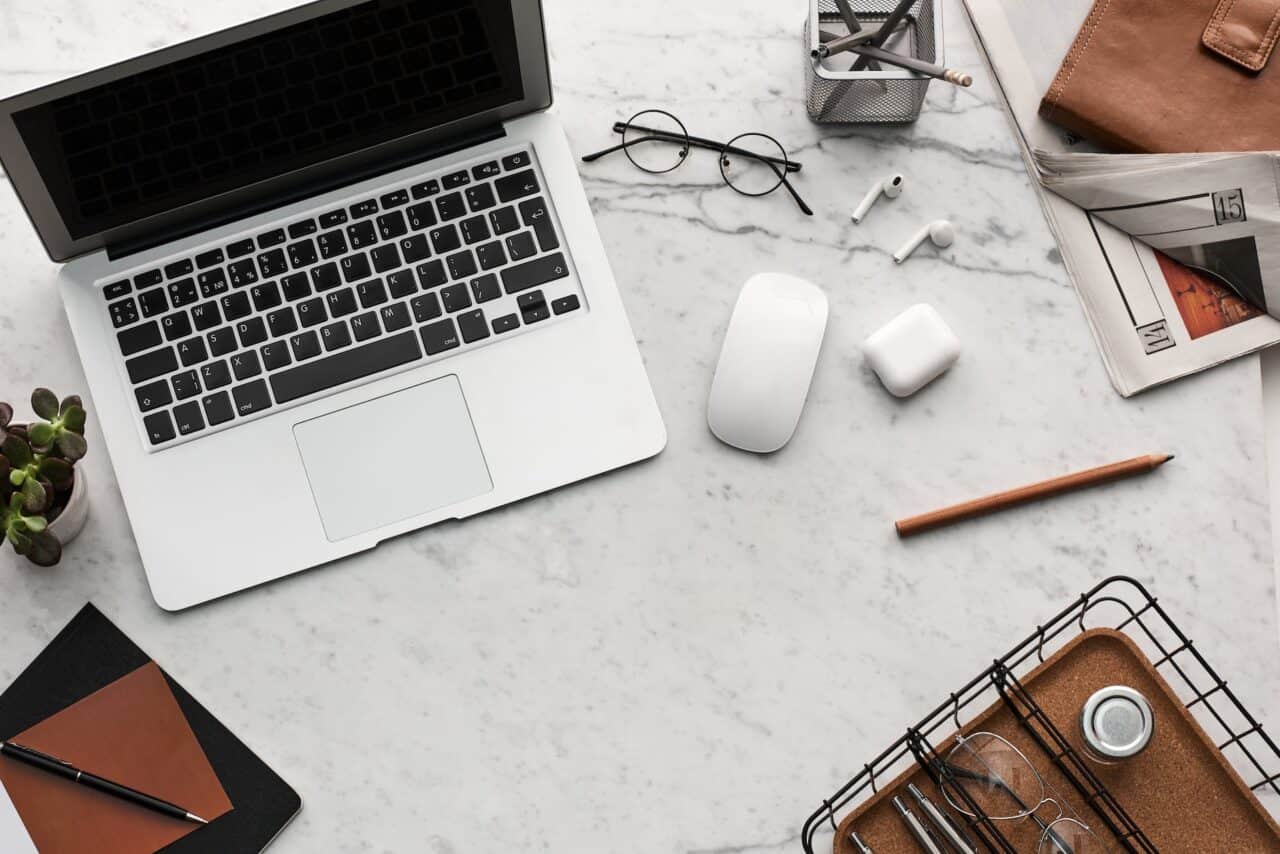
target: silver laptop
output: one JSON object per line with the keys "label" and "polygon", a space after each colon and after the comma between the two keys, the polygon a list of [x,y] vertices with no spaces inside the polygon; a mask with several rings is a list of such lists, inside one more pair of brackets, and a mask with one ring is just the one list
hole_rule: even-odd
{"label": "silver laptop", "polygon": [[537,0],[323,0],[0,102],[0,158],[51,259],[63,263],[60,290],[154,597],[166,610],[186,607],[363,550],[412,529],[474,514],[652,456],[666,443],[664,427],[561,127],[548,111],[551,97],[541,9]]}

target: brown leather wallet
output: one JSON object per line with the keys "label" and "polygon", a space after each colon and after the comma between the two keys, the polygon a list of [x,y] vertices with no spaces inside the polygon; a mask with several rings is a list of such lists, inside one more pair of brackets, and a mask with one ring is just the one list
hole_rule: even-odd
{"label": "brown leather wallet", "polygon": [[1039,108],[1042,117],[1114,150],[1128,152],[1178,152],[1280,150],[1280,72],[1270,60],[1280,34],[1280,0],[1096,0]]}

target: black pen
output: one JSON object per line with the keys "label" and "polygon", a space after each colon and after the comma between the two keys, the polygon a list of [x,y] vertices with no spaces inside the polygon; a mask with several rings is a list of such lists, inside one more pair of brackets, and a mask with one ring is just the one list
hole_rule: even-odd
{"label": "black pen", "polygon": [[200,824],[209,824],[206,820],[176,805],[76,768],[70,763],[47,755],[36,750],[9,742],[0,742],[0,756],[6,756],[52,774],[177,819]]}

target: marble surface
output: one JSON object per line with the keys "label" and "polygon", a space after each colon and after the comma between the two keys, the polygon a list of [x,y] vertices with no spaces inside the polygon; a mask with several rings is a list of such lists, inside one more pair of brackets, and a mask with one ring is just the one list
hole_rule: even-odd
{"label": "marble surface", "polygon": [[[724,137],[759,128],[779,138],[805,166],[797,185],[818,214],[803,218],[784,194],[746,200],[724,187],[709,153],[669,176],[643,176],[617,157],[581,169],[668,427],[669,448],[656,460],[471,520],[406,536],[372,553],[174,616],[151,603],[106,455],[92,454],[93,515],[59,567],[41,571],[0,555],[0,683],[8,683],[87,599],[95,602],[301,791],[306,807],[273,852],[795,852],[801,823],[826,794],[960,682],[1102,577],[1123,572],[1143,580],[1261,717],[1274,719],[1280,688],[1257,362],[1249,358],[1125,402],[1111,388],[957,3],[947,3],[947,62],[978,77],[970,91],[935,84],[916,125],[875,129],[816,127],[802,107],[801,3],[551,0],[546,13],[558,112],[580,154],[610,141],[609,123],[650,105],[674,110],[696,134]],[[748,456],[716,443],[705,426],[703,401],[738,285],[766,268],[819,280],[831,294],[832,318],[807,409],[793,444],[770,458]],[[280,8],[283,0],[0,1],[0,91],[14,92]],[[37,383],[68,393],[84,385],[48,263],[11,192],[0,186],[0,393],[19,400]],[[1156,450],[1179,455],[1158,474],[899,543],[892,518],[1052,474]],[[863,365],[856,345],[882,322],[919,300],[936,305],[966,345],[956,368],[912,400],[893,400]],[[923,249],[899,269],[888,255],[919,224],[945,215],[961,232],[950,250]],[[908,191],[855,228],[847,212],[871,183],[892,170],[908,174]]]}

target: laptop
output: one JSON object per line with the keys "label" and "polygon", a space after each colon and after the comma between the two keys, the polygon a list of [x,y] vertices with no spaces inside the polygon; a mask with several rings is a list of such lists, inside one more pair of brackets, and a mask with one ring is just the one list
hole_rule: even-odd
{"label": "laptop", "polygon": [[665,430],[562,129],[553,115],[541,6],[536,0],[323,0],[0,101],[0,159],[50,258],[62,265],[58,285],[153,595],[163,609],[178,610],[370,548],[388,538],[445,520],[459,519],[653,456],[665,445]]}

